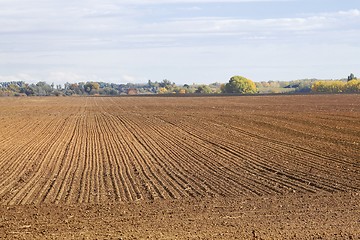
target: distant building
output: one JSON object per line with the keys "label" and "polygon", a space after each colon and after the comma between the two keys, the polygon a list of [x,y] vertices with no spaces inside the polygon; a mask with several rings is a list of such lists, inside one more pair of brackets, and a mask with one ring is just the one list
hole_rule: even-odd
{"label": "distant building", "polygon": [[130,95],[137,95],[138,93],[137,89],[135,88],[131,88],[127,89],[127,94]]}

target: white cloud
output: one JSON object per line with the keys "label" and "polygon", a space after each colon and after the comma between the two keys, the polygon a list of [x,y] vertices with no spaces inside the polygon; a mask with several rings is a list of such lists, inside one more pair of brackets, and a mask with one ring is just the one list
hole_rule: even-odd
{"label": "white cloud", "polygon": [[[223,1],[215,0],[157,0],[153,1],[143,0],[124,0],[119,3],[113,0],[91,0],[86,2],[75,0],[71,4],[67,1],[40,1],[31,0],[14,7],[22,1],[13,1],[6,1],[0,10],[0,34],[22,34],[28,36],[32,34],[36,39],[39,35],[45,38],[51,38],[49,43],[56,41],[66,45],[68,42],[67,38],[75,39],[79,36],[79,41],[84,41],[84,45],[95,43],[91,39],[122,38],[147,35],[151,37],[158,33],[160,37],[167,35],[173,37],[175,32],[181,36],[188,34],[213,34],[218,35],[222,33],[227,35],[231,32],[235,35],[266,32],[275,35],[283,31],[290,33],[298,31],[308,31],[325,28],[333,28],[339,25],[343,26],[347,24],[349,16],[356,17],[360,16],[360,11],[356,9],[331,13],[324,13],[306,17],[257,19],[247,18],[215,18],[208,16],[201,18],[180,18],[152,19],[147,20],[148,9],[133,6],[137,4],[145,5],[169,3],[197,3],[202,4],[212,2],[232,2],[236,3],[245,2],[273,2],[273,0],[227,0]],[[199,7],[190,7],[195,9]]]}
{"label": "white cloud", "polygon": [[340,11],[339,10],[338,15],[342,16],[351,17],[359,17],[360,15],[360,10],[356,9],[350,9],[352,10],[344,11]]}

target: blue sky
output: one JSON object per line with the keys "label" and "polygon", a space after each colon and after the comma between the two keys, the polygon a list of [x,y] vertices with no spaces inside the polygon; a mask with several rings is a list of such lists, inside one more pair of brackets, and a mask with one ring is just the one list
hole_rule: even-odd
{"label": "blue sky", "polygon": [[233,75],[242,75],[256,81],[281,80],[291,80],[305,78],[344,78],[352,72],[356,75],[360,74],[360,1],[355,0],[207,0],[73,0],[0,0],[0,81],[23,80],[29,82],[45,81],[57,83],[87,81],[103,81],[116,83],[158,81],[168,79],[179,84],[225,82]]}

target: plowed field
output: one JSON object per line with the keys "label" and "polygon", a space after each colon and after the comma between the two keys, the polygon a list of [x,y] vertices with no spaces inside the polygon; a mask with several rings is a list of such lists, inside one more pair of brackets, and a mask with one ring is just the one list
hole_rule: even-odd
{"label": "plowed field", "polygon": [[126,97],[0,98],[0,237],[16,238],[144,238],[163,239],[186,238],[226,239],[237,238],[241,239],[316,238],[355,239],[360,236],[360,95],[308,95],[302,96],[192,97]]}

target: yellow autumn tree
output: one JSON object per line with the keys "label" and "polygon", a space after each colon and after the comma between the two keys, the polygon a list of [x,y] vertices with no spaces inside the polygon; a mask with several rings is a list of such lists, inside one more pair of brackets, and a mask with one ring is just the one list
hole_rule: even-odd
{"label": "yellow autumn tree", "polygon": [[359,80],[353,79],[355,80],[348,81],[345,86],[345,92],[350,93],[360,93],[360,80]]}
{"label": "yellow autumn tree", "polygon": [[222,92],[227,93],[231,93],[250,94],[257,93],[257,89],[255,83],[251,80],[241,76],[232,76],[228,83],[226,83],[224,87],[220,87],[222,88]]}
{"label": "yellow autumn tree", "polygon": [[344,91],[346,83],[342,81],[317,81],[313,83],[311,88],[312,92],[325,93],[340,93]]}
{"label": "yellow autumn tree", "polygon": [[160,87],[158,91],[159,94],[163,94],[168,93],[168,90],[164,87]]}

